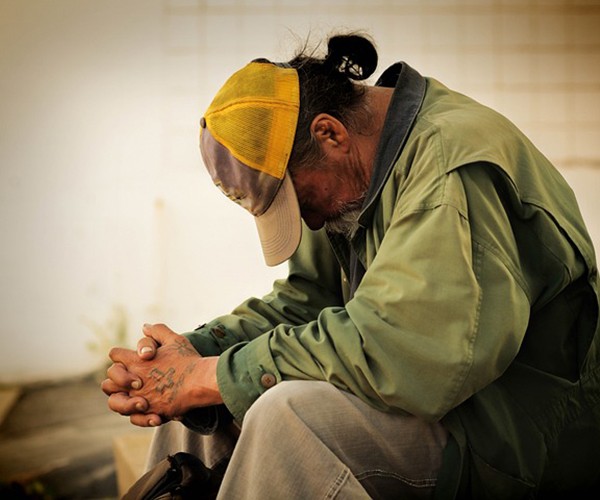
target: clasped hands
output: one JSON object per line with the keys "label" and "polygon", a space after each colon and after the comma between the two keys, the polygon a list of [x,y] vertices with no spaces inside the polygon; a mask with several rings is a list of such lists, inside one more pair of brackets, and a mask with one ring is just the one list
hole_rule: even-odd
{"label": "clasped hands", "polygon": [[218,357],[201,357],[187,338],[174,332],[162,324],[151,325],[147,324],[143,326],[144,337],[138,342],[136,351],[115,346],[108,354],[113,363],[107,370],[107,379],[102,382],[101,387],[104,393],[109,396],[108,405],[111,410],[129,417],[132,424],[144,427],[154,427],[171,420],[179,419],[187,412],[194,408],[214,405],[222,403],[216,377],[216,369]]}

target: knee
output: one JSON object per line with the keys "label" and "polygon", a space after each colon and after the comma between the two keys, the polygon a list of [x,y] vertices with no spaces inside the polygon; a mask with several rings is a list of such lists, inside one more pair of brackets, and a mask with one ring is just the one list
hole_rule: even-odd
{"label": "knee", "polygon": [[271,428],[275,423],[288,421],[291,413],[306,421],[314,413],[314,409],[323,406],[324,402],[328,400],[328,394],[336,389],[328,383],[319,381],[284,381],[274,386],[261,395],[253,404],[244,417],[243,428],[261,426]]}

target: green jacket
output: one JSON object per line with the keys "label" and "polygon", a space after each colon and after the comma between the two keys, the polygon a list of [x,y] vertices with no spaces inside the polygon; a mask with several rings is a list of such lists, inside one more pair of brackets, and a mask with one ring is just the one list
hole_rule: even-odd
{"label": "green jacket", "polygon": [[202,355],[219,355],[218,382],[226,406],[240,422],[253,402],[275,382],[287,379],[325,380],[384,411],[409,413],[431,421],[441,420],[451,434],[437,488],[438,498],[526,498],[560,490],[588,492],[600,483],[600,341],[598,337],[598,282],[594,251],[571,189],[543,155],[504,117],[431,79],[425,79],[404,63],[388,68],[377,84],[396,87],[380,144],[371,185],[360,219],[361,228],[351,242],[305,228],[301,245],[289,264],[289,277],[275,283],[271,293],[261,299],[250,299],[233,311],[187,335]]}

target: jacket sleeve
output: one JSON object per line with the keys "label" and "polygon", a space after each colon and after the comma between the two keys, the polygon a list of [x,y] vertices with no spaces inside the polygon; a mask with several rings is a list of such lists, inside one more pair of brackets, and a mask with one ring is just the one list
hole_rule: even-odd
{"label": "jacket sleeve", "polygon": [[[503,212],[501,199],[480,197],[473,201],[477,206],[468,206],[462,179],[456,171],[447,175],[442,198],[429,205],[405,205],[397,203],[384,236],[353,299],[343,307],[325,307],[315,320],[303,325],[281,324],[248,343],[235,345],[222,354],[218,366],[218,380],[226,405],[239,421],[255,399],[273,383],[287,379],[310,379],[325,380],[353,393],[373,406],[386,411],[404,411],[431,420],[439,420],[451,409],[499,376],[516,356],[528,322],[529,302],[513,265],[515,242],[511,240],[510,222]],[[497,245],[472,235],[470,220],[472,216],[487,220],[485,224],[506,240]]]}
{"label": "jacket sleeve", "polygon": [[[342,304],[341,280],[339,267],[324,231],[312,232],[305,227],[301,245],[289,262],[289,273],[286,279],[276,281],[271,292],[261,299],[250,298],[231,312],[199,327],[195,331],[184,334],[202,356],[216,356],[235,345],[244,344],[283,323],[289,325],[298,325],[307,323],[315,319],[324,307]],[[187,413],[182,420],[187,427],[203,434],[210,434],[216,430],[218,426],[229,421],[231,417],[224,405],[214,407],[198,408]]]}
{"label": "jacket sleeve", "polygon": [[250,341],[281,324],[292,325],[299,325],[307,323],[315,319],[323,308],[334,305],[342,305],[341,272],[335,256],[324,231],[312,232],[304,225],[302,243],[288,264],[289,270],[287,277],[274,283],[272,292],[260,299],[250,298],[236,308],[229,314],[219,317],[191,332],[185,334],[199,353],[205,356],[218,355],[238,343]]}

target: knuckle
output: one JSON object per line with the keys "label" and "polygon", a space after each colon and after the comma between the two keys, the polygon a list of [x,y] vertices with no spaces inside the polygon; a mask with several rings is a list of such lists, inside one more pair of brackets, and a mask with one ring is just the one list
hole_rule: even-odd
{"label": "knuckle", "polygon": [[114,365],[110,367],[109,367],[106,372],[107,379],[114,380],[115,375],[115,371],[113,367]]}
{"label": "knuckle", "polygon": [[108,405],[111,410],[118,413],[122,415],[129,415],[131,412],[129,408],[127,402],[128,398],[123,392],[117,392],[119,393],[114,393],[109,396]]}
{"label": "knuckle", "polygon": [[106,380],[102,381],[101,386],[100,384],[101,389],[106,395],[110,395],[112,392],[110,389],[110,382],[107,378]]}
{"label": "knuckle", "polygon": [[122,348],[116,347],[112,347],[109,352],[109,357],[112,361],[120,353],[121,349]]}
{"label": "knuckle", "polygon": [[119,381],[115,379],[121,379],[123,374],[123,365],[119,364],[112,364],[107,370],[107,378],[113,381]]}
{"label": "knuckle", "polygon": [[144,427],[143,423],[144,422],[140,420],[137,415],[131,415],[130,418],[130,423],[137,426]]}
{"label": "knuckle", "polygon": [[116,404],[115,400],[114,395],[110,395],[108,399],[108,405],[109,409],[115,412],[120,413],[122,414],[120,410],[120,408],[118,404]]}

